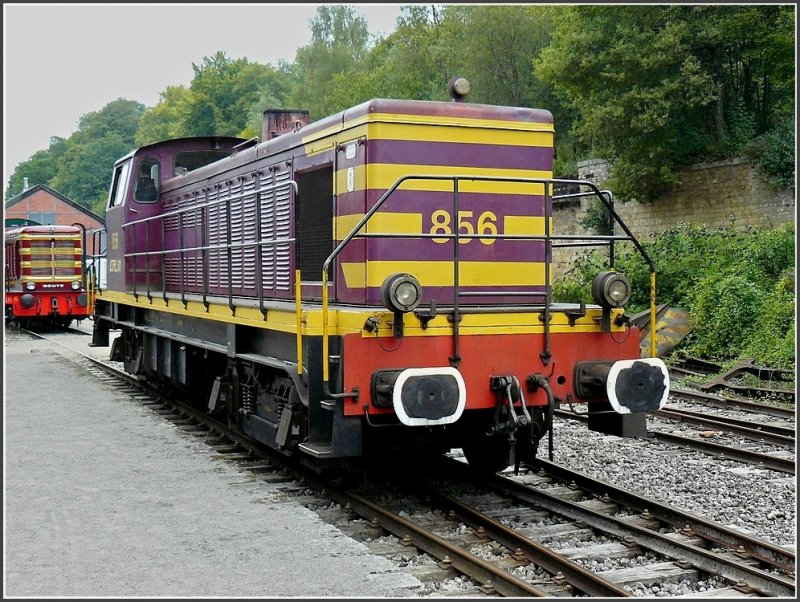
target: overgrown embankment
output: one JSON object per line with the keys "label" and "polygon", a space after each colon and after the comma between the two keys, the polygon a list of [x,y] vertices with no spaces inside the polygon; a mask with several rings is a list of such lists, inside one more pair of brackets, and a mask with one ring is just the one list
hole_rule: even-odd
{"label": "overgrown embankment", "polygon": [[[793,370],[795,365],[795,228],[793,223],[774,229],[709,229],[693,224],[680,224],[641,243],[656,265],[658,302],[684,308],[690,312],[693,331],[675,351],[724,362],[754,357],[756,364]],[[557,301],[575,301],[589,298],[591,278],[605,266],[600,255],[593,252],[583,256],[564,278],[554,284],[554,296]],[[615,267],[630,278],[634,290],[628,308],[631,313],[645,309],[649,303],[649,267],[632,248],[619,248]]]}

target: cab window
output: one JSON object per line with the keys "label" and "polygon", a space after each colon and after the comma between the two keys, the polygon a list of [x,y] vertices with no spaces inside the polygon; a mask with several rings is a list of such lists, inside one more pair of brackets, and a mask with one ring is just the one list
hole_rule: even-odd
{"label": "cab window", "polygon": [[198,151],[187,151],[176,153],[174,160],[174,176],[184,175],[189,172],[209,164],[232,154],[232,151],[222,150],[202,150]]}
{"label": "cab window", "polygon": [[128,178],[130,167],[130,161],[126,161],[126,162],[116,167],[114,174],[111,191],[109,199],[109,207],[120,206],[123,204],[127,188]]}
{"label": "cab window", "polygon": [[158,198],[160,179],[160,168],[158,158],[153,156],[148,156],[141,161],[137,170],[136,181],[136,188],[134,194],[134,199],[138,202],[148,203],[155,202]]}

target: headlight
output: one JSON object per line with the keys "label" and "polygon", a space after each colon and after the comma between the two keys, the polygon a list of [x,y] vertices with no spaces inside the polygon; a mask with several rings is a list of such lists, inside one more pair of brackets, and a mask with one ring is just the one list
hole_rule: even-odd
{"label": "headlight", "polygon": [[35,286],[35,282],[31,281],[29,281],[25,283],[25,288],[28,290],[34,290],[36,285]]}
{"label": "headlight", "polygon": [[599,274],[595,278],[592,284],[592,296],[595,302],[605,308],[621,307],[629,300],[631,292],[630,284],[628,280],[624,275],[617,272],[607,271]]}
{"label": "headlight", "polygon": [[414,276],[404,273],[391,274],[386,278],[381,287],[381,294],[384,305],[391,311],[404,313],[412,311],[419,305],[422,295],[422,290],[420,284]]}
{"label": "headlight", "polygon": [[80,281],[73,281],[71,284],[72,289],[74,290],[78,290],[81,286],[81,285]]}

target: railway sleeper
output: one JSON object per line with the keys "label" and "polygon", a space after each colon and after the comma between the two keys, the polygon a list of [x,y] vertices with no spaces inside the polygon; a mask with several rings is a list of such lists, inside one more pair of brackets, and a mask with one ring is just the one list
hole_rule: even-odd
{"label": "railway sleeper", "polygon": [[700,579],[700,572],[693,568],[683,568],[672,562],[668,561],[639,566],[617,569],[613,569],[597,572],[601,577],[619,586],[641,584],[647,586],[658,585],[664,583],[677,584],[684,580],[695,582]]}

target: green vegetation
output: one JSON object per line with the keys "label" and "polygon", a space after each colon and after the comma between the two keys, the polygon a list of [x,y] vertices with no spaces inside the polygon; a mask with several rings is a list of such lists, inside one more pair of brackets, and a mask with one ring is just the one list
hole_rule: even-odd
{"label": "green vegetation", "polygon": [[298,49],[293,64],[265,65],[227,56],[223,50],[193,65],[194,77],[189,86],[167,86],[153,108],[123,98],[83,117],[76,132],[67,139],[53,138],[50,146],[19,165],[7,184],[5,199],[20,193],[24,176],[33,184],[47,184],[86,206],[100,210],[110,182],[112,161],[137,146],[172,137],[214,134],[247,137],[260,136],[262,112],[269,108],[308,109],[313,121],[374,97],[447,100],[446,84],[453,75],[466,76],[473,84],[470,102],[546,108],[553,113],[556,126],[556,175],[574,174],[577,160],[600,156],[615,165],[608,186],[619,200],[649,201],[677,181],[679,168],[697,161],[745,156],[758,165],[767,180],[778,187],[794,187],[795,6],[786,5],[407,5],[390,36],[374,40],[354,5],[322,4],[310,24],[311,42]]}
{"label": "green vegetation", "polygon": [[[725,361],[754,358],[759,365],[789,369],[795,367],[795,229],[793,223],[777,229],[741,230],[731,228],[710,230],[693,224],[682,224],[641,243],[656,265],[658,302],[682,307],[690,312],[693,330],[677,349],[693,356]],[[586,253],[566,277],[554,284],[554,295],[558,301],[575,301],[589,298],[591,279],[602,267],[605,258],[597,252]],[[618,249],[616,267],[630,278],[633,288],[629,310],[634,313],[649,306],[649,268],[630,245]]]}

